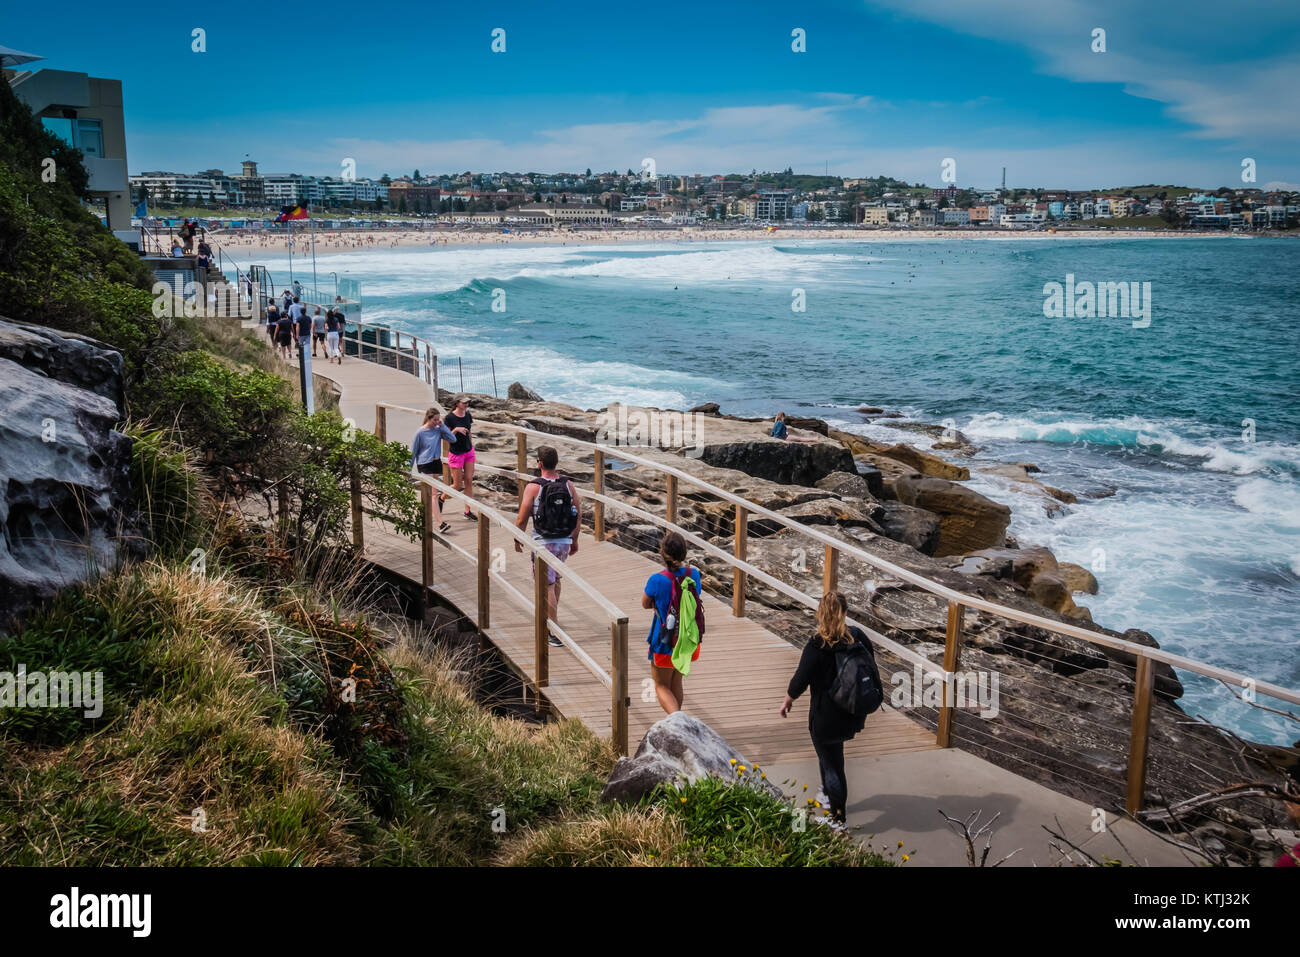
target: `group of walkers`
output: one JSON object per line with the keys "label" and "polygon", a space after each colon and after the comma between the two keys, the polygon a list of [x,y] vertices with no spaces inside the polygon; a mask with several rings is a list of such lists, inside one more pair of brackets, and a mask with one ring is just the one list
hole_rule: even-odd
{"label": "group of walkers", "polygon": [[[864,728],[866,716],[879,707],[884,695],[870,640],[861,630],[847,623],[848,604],[843,593],[836,591],[824,594],[817,610],[815,631],[805,645],[778,712],[782,719],[789,715],[797,698],[810,692],[809,731],[818,761],[822,786],[819,802],[827,811],[826,822],[838,830],[845,827],[847,796],[843,745]],[[652,614],[646,641],[657,700],[667,715],[684,708],[684,681],[699,658],[705,632],[701,572],[690,564],[686,539],[672,529],[661,537],[658,551],[663,567],[647,578],[640,605]],[[516,517],[516,527],[530,536],[555,559],[545,562],[548,622],[557,623],[562,580],[556,566],[579,552],[582,505],[575,483],[559,471],[559,457],[556,448],[544,445],[534,450],[536,474],[524,487]],[[469,396],[456,395],[452,412],[443,415],[438,408],[429,408],[411,443],[411,463],[420,473],[434,475],[443,471],[443,443],[449,448],[447,462],[454,489],[466,495],[464,518],[478,521],[469,503],[474,499],[473,479],[475,459]],[[442,534],[452,529],[441,513],[447,495],[434,496],[434,522]],[[564,642],[551,631],[547,637],[550,645],[563,648]],[[533,575],[537,575],[536,556],[532,555]],[[516,552],[524,548],[516,539]]]}
{"label": "group of walkers", "polygon": [[279,301],[272,301],[267,308],[265,327],[272,344],[284,360],[293,361],[295,347],[303,349],[310,343],[312,358],[322,355],[332,363],[342,364],[341,340],[347,324],[346,316],[337,298],[335,307],[329,307],[322,313],[321,307],[316,306],[313,313],[308,314],[308,307],[301,300],[301,289],[295,282],[295,292],[285,289]]}

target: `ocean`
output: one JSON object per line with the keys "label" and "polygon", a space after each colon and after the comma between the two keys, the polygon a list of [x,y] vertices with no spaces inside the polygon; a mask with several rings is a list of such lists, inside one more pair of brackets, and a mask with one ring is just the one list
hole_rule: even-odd
{"label": "ocean", "polygon": [[[909,421],[951,424],[982,448],[976,461],[1033,462],[1046,483],[1076,493],[1080,501],[1054,516],[1010,481],[977,475],[970,484],[1014,509],[1010,534],[1091,569],[1101,583],[1098,596],[1076,596],[1101,625],[1150,631],[1165,649],[1295,688],[1300,678],[1300,241],[1218,236],[1192,239],[1090,238],[883,241],[770,239],[748,242],[392,249],[320,256],[317,266],[362,283],[365,320],[389,323],[432,340],[444,362],[458,356],[471,371],[491,357],[501,389],[516,378],[548,398],[594,409],[613,401],[682,409],[711,400],[730,413],[814,415],[849,431],[927,447],[933,439],[898,427]],[[1244,705],[1218,683],[1183,673],[1186,709],[1260,740],[1287,745],[1300,737],[1297,723]],[[1046,283],[1150,283],[1149,315],[1046,316]],[[905,419],[869,421],[855,410],[863,404],[898,410]],[[287,273],[285,256],[264,258],[277,278]]]}

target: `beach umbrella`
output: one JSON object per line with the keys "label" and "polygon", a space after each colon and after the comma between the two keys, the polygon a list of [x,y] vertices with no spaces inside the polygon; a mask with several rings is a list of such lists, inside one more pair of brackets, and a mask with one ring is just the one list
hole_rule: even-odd
{"label": "beach umbrella", "polygon": [[44,59],[42,56],[27,53],[9,48],[4,46],[0,46],[0,67],[15,67],[22,64]]}

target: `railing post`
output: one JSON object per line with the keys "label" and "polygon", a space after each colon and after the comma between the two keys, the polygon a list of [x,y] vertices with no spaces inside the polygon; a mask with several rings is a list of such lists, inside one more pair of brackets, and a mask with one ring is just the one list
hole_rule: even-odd
{"label": "railing post", "polygon": [[1135,677],[1135,693],[1132,716],[1127,782],[1126,809],[1130,815],[1135,815],[1144,808],[1147,763],[1149,744],[1149,731],[1154,681],[1154,667],[1152,659],[1138,653]]}
{"label": "railing post", "polygon": [[431,590],[434,584],[433,547],[434,518],[433,507],[434,488],[427,482],[421,480],[422,519],[421,552],[422,584],[422,607],[427,612],[431,606]]}
{"label": "railing post", "polygon": [[450,451],[450,443],[444,439],[442,442],[441,459],[442,463],[442,480],[444,484],[451,485],[452,480],[449,463]]}
{"label": "railing post", "polygon": [[387,442],[387,410],[385,406],[378,404],[376,406],[376,418],[375,435],[382,442]]}
{"label": "railing post", "polygon": [[[747,542],[747,509],[738,503],[735,507],[735,523],[733,556],[742,561],[746,560]],[[745,572],[739,568],[733,568],[733,596],[732,609],[734,617],[745,617],[745,593],[747,577]]]}
{"label": "railing post", "polygon": [[[949,602],[948,607],[943,665],[946,672],[955,673],[959,667],[963,624],[964,606],[956,602]],[[942,705],[939,710],[936,737],[937,747],[946,748],[951,746],[951,741],[956,701],[955,678],[949,677],[945,682]]]}
{"label": "railing post", "polygon": [[677,524],[677,518],[678,482],[677,476],[670,474],[666,476],[666,517],[668,522],[672,524]]}
{"label": "railing post", "polygon": [[437,401],[438,397],[438,371],[437,367],[438,359],[435,351],[431,356],[430,364],[431,374],[431,378],[434,400]]}
{"label": "railing post", "polygon": [[478,610],[477,623],[480,630],[486,630],[490,624],[490,608],[491,556],[490,539],[491,525],[481,508],[479,512],[477,561],[478,583]]}
{"label": "railing post", "polygon": [[517,494],[521,499],[528,481],[524,476],[527,470],[527,435],[522,432],[516,432],[516,470],[519,475],[517,479]]}
{"label": "railing post", "polygon": [[825,550],[823,572],[823,594],[829,594],[838,590],[839,564],[839,551],[835,546],[827,544]]}
{"label": "railing post", "polygon": [[611,737],[618,756],[629,755],[629,736],[628,717],[630,702],[628,695],[628,618],[621,618],[611,622]]}
{"label": "railing post", "polygon": [[364,553],[364,515],[360,475],[355,467],[351,470],[350,479],[351,519],[353,544],[358,553]]}
{"label": "railing post", "polygon": [[[604,452],[600,449],[596,449],[593,454],[593,487],[596,495],[604,495]],[[596,541],[605,541],[605,518],[604,503],[598,499],[594,501],[594,536]]]}
{"label": "railing post", "polygon": [[548,618],[549,614],[548,599],[548,567],[546,559],[540,554],[534,552],[534,615],[536,682],[539,689],[547,686],[549,679],[549,633]]}

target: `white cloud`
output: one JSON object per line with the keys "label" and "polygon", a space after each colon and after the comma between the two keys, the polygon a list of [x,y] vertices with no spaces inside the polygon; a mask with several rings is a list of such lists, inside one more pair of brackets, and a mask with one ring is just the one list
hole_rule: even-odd
{"label": "white cloud", "polygon": [[[1267,57],[1262,52],[1266,38],[1275,31],[1300,26],[1300,5],[1284,0],[1256,0],[1248,17],[1213,0],[1182,0],[1175,4],[1133,3],[1129,0],[1058,0],[986,0],[977,4],[935,0],[868,0],[868,4],[929,22],[958,32],[1029,48],[1047,73],[1078,81],[1120,84],[1128,94],[1165,103],[1171,116],[1193,127],[1195,137],[1235,140],[1300,140],[1300,128],[1293,105],[1294,91],[1300,88],[1300,63],[1294,53]],[[1106,30],[1106,53],[1092,52],[1092,32],[1096,27]]]}

